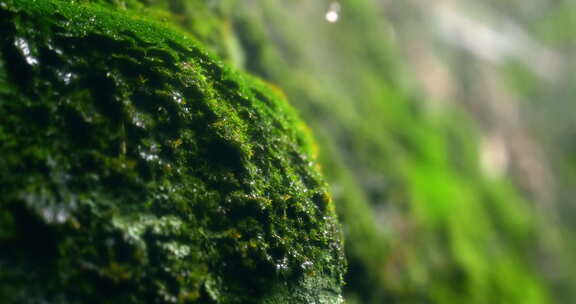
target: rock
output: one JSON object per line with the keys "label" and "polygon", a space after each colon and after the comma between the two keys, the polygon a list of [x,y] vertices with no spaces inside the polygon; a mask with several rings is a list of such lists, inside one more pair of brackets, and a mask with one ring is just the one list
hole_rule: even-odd
{"label": "rock", "polygon": [[8,303],[339,303],[344,264],[340,231],[327,188],[316,163],[314,142],[292,108],[271,87],[256,79],[233,71],[184,34],[128,12],[114,11],[96,4],[51,0],[0,0],[0,297]]}

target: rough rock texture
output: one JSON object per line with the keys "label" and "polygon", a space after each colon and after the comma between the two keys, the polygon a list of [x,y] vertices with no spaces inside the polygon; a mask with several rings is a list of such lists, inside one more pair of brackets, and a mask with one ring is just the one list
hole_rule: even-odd
{"label": "rough rock texture", "polygon": [[339,303],[344,264],[340,234],[332,203],[317,168],[313,144],[306,129],[286,102],[264,83],[229,70],[183,34],[124,12],[112,11],[103,6],[53,0],[1,0],[0,5],[0,221],[0,298],[6,303]]}

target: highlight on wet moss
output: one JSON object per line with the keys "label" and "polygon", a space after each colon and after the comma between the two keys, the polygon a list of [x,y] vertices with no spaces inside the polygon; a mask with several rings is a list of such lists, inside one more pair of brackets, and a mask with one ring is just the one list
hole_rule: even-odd
{"label": "highlight on wet moss", "polygon": [[261,81],[232,71],[183,34],[125,12],[112,11],[101,5],[53,0],[1,0],[0,5],[0,158],[0,265],[0,297],[9,303],[30,302],[84,303],[89,302],[130,303],[339,303],[344,263],[339,229],[333,206],[316,163],[313,140],[290,106]]}

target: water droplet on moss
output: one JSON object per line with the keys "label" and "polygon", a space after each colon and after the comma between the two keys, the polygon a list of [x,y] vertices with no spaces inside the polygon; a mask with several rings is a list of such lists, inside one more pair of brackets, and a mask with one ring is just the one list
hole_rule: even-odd
{"label": "water droplet on moss", "polygon": [[159,150],[158,145],[154,144],[148,147],[142,146],[138,146],[139,154],[140,158],[148,162],[159,164],[162,164],[162,162],[159,155]]}
{"label": "water droplet on moss", "polygon": [[278,273],[285,273],[289,270],[288,261],[287,257],[283,257],[275,266]]}
{"label": "water droplet on moss", "polygon": [[27,40],[21,37],[19,37],[15,39],[14,44],[20,51],[25,58],[26,62],[31,65],[37,65],[38,63],[38,59],[32,55],[32,50]]}
{"label": "water droplet on moss", "polygon": [[169,252],[174,256],[177,258],[183,258],[189,255],[191,250],[189,246],[176,243],[177,242],[168,242],[170,243],[166,243],[162,244],[162,247]]}
{"label": "water droplet on moss", "polygon": [[301,264],[301,268],[304,270],[308,270],[312,268],[314,264],[312,264],[314,263],[310,261],[306,261]]}
{"label": "water droplet on moss", "polygon": [[60,205],[50,205],[43,208],[40,211],[42,217],[46,223],[54,223],[61,224],[67,221],[70,216],[69,210],[63,205],[59,204]]}
{"label": "water droplet on moss", "polygon": [[59,79],[66,85],[68,85],[70,84],[72,80],[74,75],[70,72],[61,71],[57,71],[56,74]]}
{"label": "water droplet on moss", "polygon": [[183,99],[182,94],[179,92],[172,92],[172,96],[173,100],[179,104],[182,104],[184,100]]}
{"label": "water droplet on moss", "polygon": [[146,128],[146,124],[144,119],[140,113],[136,112],[131,117],[133,124],[140,128]]}

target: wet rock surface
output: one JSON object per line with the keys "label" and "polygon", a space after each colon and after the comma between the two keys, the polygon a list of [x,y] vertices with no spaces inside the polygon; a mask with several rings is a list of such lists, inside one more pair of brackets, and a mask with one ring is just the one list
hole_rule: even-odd
{"label": "wet rock surface", "polygon": [[184,35],[125,12],[117,12],[95,5],[43,0],[35,1],[0,1],[0,144],[0,292],[0,296],[9,303],[339,303],[344,261],[338,223],[324,182],[317,169],[313,141],[289,105],[264,83],[232,71]]}

